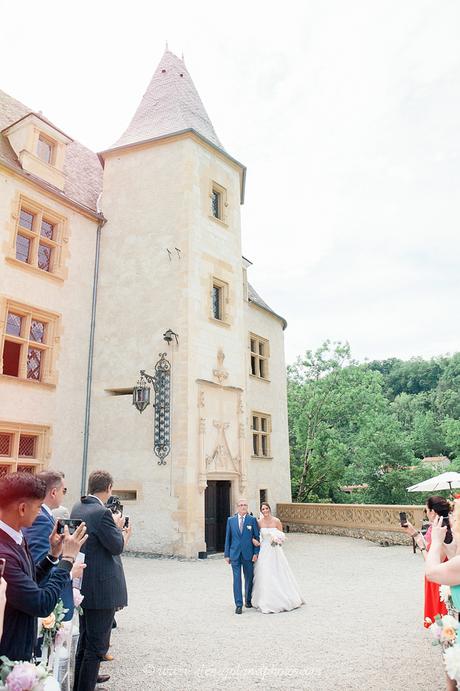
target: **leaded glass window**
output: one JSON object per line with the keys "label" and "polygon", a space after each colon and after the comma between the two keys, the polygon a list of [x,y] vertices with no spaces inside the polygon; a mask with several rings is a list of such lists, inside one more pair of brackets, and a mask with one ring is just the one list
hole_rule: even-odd
{"label": "leaded glass window", "polygon": [[16,259],[27,263],[29,262],[30,248],[30,239],[27,237],[18,233],[16,237]]}
{"label": "leaded glass window", "polygon": [[22,323],[23,319],[22,316],[15,314],[11,312],[8,312],[6,329],[6,333],[11,335],[20,337],[22,329]]}
{"label": "leaded glass window", "polygon": [[36,381],[40,380],[41,369],[42,351],[35,348],[29,347],[28,351],[27,364],[27,378]]}

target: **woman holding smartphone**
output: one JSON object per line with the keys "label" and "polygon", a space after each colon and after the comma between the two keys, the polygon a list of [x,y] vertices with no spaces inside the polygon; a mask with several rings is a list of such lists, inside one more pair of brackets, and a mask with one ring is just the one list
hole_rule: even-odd
{"label": "woman holding smartphone", "polygon": [[[451,510],[450,504],[444,497],[438,496],[432,496],[427,499],[425,510],[430,525],[425,536],[413,526],[409,522],[403,527],[406,533],[412,537],[423,556],[425,561],[431,545],[432,524],[439,516],[448,522],[448,517]],[[443,615],[448,613],[444,602],[440,601],[439,589],[439,585],[430,581],[425,577],[424,620],[425,627],[430,625],[425,622],[428,617],[432,622],[437,614]],[[449,527],[446,533],[445,541],[442,547],[443,557],[443,561],[454,556],[456,548],[452,537],[452,533]]]}

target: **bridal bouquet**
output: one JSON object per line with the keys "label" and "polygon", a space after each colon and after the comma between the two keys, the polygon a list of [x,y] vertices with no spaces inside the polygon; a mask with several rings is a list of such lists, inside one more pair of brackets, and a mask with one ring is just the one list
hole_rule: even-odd
{"label": "bridal bouquet", "polygon": [[0,658],[2,665],[0,675],[0,691],[60,691],[60,686],[56,679],[52,676],[43,665],[35,665],[29,662],[13,662],[4,656]]}
{"label": "bridal bouquet", "polygon": [[271,546],[274,547],[281,546],[285,542],[286,538],[283,532],[276,530],[276,532],[272,533],[270,537]]}

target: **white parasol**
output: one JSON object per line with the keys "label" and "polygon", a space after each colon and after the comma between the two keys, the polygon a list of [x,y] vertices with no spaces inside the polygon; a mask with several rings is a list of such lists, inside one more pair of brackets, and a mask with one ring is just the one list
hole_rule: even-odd
{"label": "white parasol", "polygon": [[407,491],[412,492],[431,492],[439,490],[451,490],[454,488],[460,488],[460,473],[451,471],[452,472],[446,472],[416,484],[407,488]]}

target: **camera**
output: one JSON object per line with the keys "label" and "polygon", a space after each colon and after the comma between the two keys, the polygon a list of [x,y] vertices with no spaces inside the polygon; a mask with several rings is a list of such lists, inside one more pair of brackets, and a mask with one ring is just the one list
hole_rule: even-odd
{"label": "camera", "polygon": [[118,513],[123,514],[123,505],[122,505],[118,496],[113,495],[112,494],[107,501],[106,506],[108,508],[113,512],[111,513]]}

